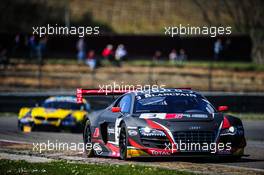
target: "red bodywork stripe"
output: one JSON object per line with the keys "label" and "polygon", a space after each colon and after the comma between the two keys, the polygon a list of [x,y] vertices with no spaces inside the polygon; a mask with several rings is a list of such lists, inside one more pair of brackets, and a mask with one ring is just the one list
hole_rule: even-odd
{"label": "red bodywork stripe", "polygon": [[105,146],[111,151],[111,155],[109,156],[115,157],[119,157],[120,155],[120,151],[118,146],[117,148],[117,146],[110,143],[107,143]]}
{"label": "red bodywork stripe", "polygon": [[162,130],[164,132],[165,132],[166,135],[172,145],[175,152],[178,152],[174,149],[175,145],[175,144],[173,140],[165,128],[162,127],[162,125],[159,125],[151,120],[147,119],[146,120],[147,124],[152,128]]}
{"label": "red bodywork stripe", "polygon": [[224,117],[223,122],[222,129],[227,129],[231,126],[230,123],[226,117]]}
{"label": "red bodywork stripe", "polygon": [[95,128],[95,130],[93,136],[95,138],[99,137],[99,128]]}
{"label": "red bodywork stripe", "polygon": [[162,127],[151,120],[147,119],[146,120],[147,124],[152,128],[157,129],[164,131],[169,140],[170,140],[171,144],[173,144],[173,140],[168,133],[165,128]]}
{"label": "red bodywork stripe", "polygon": [[163,128],[159,125],[152,121],[153,120],[146,119],[147,124],[152,128],[157,129],[164,130],[164,128]]}
{"label": "red bodywork stripe", "polygon": [[110,143],[107,143],[106,146],[113,152],[119,152],[119,148],[116,146]]}
{"label": "red bodywork stripe", "polygon": [[130,145],[140,149],[146,149],[146,148],[142,146],[132,139],[130,138],[128,138]]}

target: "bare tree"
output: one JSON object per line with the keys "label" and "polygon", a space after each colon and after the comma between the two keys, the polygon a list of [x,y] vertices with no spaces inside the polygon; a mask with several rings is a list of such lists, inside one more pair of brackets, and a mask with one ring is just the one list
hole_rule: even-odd
{"label": "bare tree", "polygon": [[[213,25],[217,25],[220,23],[225,25],[226,21],[220,21],[222,20],[221,16],[228,16],[231,21],[231,24],[238,33],[242,33],[247,34],[251,37],[252,43],[252,51],[251,55],[254,62],[258,64],[264,64],[264,5],[264,0],[218,0],[212,1],[204,0],[206,1],[197,0],[193,0],[194,4],[198,7],[205,21],[210,25],[215,24]],[[210,4],[210,6],[207,5]]]}

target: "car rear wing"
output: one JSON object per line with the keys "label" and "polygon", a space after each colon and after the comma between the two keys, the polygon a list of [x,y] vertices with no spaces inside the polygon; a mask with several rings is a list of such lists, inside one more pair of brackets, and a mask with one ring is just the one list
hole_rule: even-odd
{"label": "car rear wing", "polygon": [[78,88],[76,91],[77,104],[78,103],[83,103],[83,98],[86,96],[106,96],[110,95],[113,96],[118,95],[122,95],[126,93],[131,92],[131,91],[118,90],[114,90],[110,91],[112,90],[96,89],[86,89]]}
{"label": "car rear wing", "polygon": [[[130,90],[115,90],[99,89],[87,89],[77,88],[76,93],[77,103],[81,103],[83,102],[83,98],[86,96],[108,96],[110,95],[114,97],[114,96],[118,95],[122,95],[129,92],[134,92]],[[180,89],[191,90],[191,88],[171,88],[174,89]]]}

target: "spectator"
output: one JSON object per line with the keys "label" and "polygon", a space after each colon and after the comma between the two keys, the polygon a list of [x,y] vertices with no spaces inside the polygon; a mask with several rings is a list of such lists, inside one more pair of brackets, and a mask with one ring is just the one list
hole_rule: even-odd
{"label": "spectator", "polygon": [[8,66],[9,62],[9,60],[7,54],[7,49],[1,45],[0,46],[0,65],[3,66],[4,69]]}
{"label": "spectator", "polygon": [[153,60],[155,62],[156,62],[160,61],[162,53],[160,53],[162,52],[158,50],[154,53]]}
{"label": "spectator", "polygon": [[83,62],[85,58],[85,42],[83,38],[80,38],[77,42],[76,46],[77,50],[78,54],[77,52],[78,64],[79,64]]}
{"label": "spectator", "polygon": [[30,36],[30,37],[28,41],[28,43],[30,51],[30,58],[33,58],[36,54],[36,39],[34,35]]}
{"label": "spectator", "polygon": [[45,54],[47,42],[47,37],[42,37],[44,38],[40,38],[39,43],[37,46],[36,51],[37,49],[38,64],[41,64],[42,66],[43,62],[43,57]]}
{"label": "spectator", "polygon": [[29,38],[26,34],[24,37],[23,48],[24,52],[23,53],[24,58],[27,58],[31,56],[27,54],[30,53]]}
{"label": "spectator", "polygon": [[127,54],[127,50],[126,52],[125,48],[123,44],[122,44],[118,45],[118,46],[115,52],[115,60],[117,61],[117,65],[120,66],[122,65],[120,64],[123,59]]}
{"label": "spectator", "polygon": [[39,45],[41,50],[42,56],[45,56],[46,49],[47,47],[47,43],[48,39],[46,35],[45,37],[41,38],[39,42]]}
{"label": "spectator", "polygon": [[16,34],[16,35],[14,39],[14,45],[12,51],[12,57],[15,57],[19,56],[20,42],[21,39],[20,34]]}
{"label": "spectator", "polygon": [[222,42],[221,39],[217,39],[217,40],[214,44],[214,59],[217,60],[219,59],[221,51],[223,50]]}
{"label": "spectator", "polygon": [[20,40],[20,34],[17,34],[15,37],[15,46],[19,46]]}
{"label": "spectator", "polygon": [[127,50],[126,52],[125,48],[123,44],[122,44],[118,45],[118,46],[116,50],[115,55],[116,60],[122,60],[122,58],[124,58],[127,54]]}
{"label": "spectator", "polygon": [[104,50],[103,49],[102,55],[104,58],[105,59],[112,63],[113,63],[114,59],[113,46],[114,45],[108,44]]}
{"label": "spectator", "polygon": [[96,67],[96,61],[95,54],[93,50],[92,50],[88,52],[86,60],[86,64],[92,69],[93,72]]}
{"label": "spectator", "polygon": [[175,62],[177,60],[178,54],[177,56],[177,51],[174,49],[172,49],[171,53],[169,55],[169,59],[171,62]]}
{"label": "spectator", "polygon": [[229,58],[230,54],[231,56],[232,50],[230,46],[231,46],[231,39],[227,39],[223,45],[223,47],[222,51],[220,55],[221,55],[221,59],[225,59]]}
{"label": "spectator", "polygon": [[184,63],[183,62],[187,60],[187,56],[184,49],[180,49],[178,59],[177,59],[180,64]]}

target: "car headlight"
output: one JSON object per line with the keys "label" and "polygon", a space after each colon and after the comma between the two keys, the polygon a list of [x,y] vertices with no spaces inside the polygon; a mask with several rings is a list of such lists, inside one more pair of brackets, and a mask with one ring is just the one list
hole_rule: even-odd
{"label": "car headlight", "polygon": [[224,129],[222,130],[220,135],[222,136],[229,135],[235,135],[237,132],[237,128],[233,126],[228,127],[230,128]]}
{"label": "car headlight", "polygon": [[166,135],[163,131],[147,127],[143,127],[139,128],[139,133],[143,136],[148,136],[152,137],[150,136],[162,137],[166,136]]}

